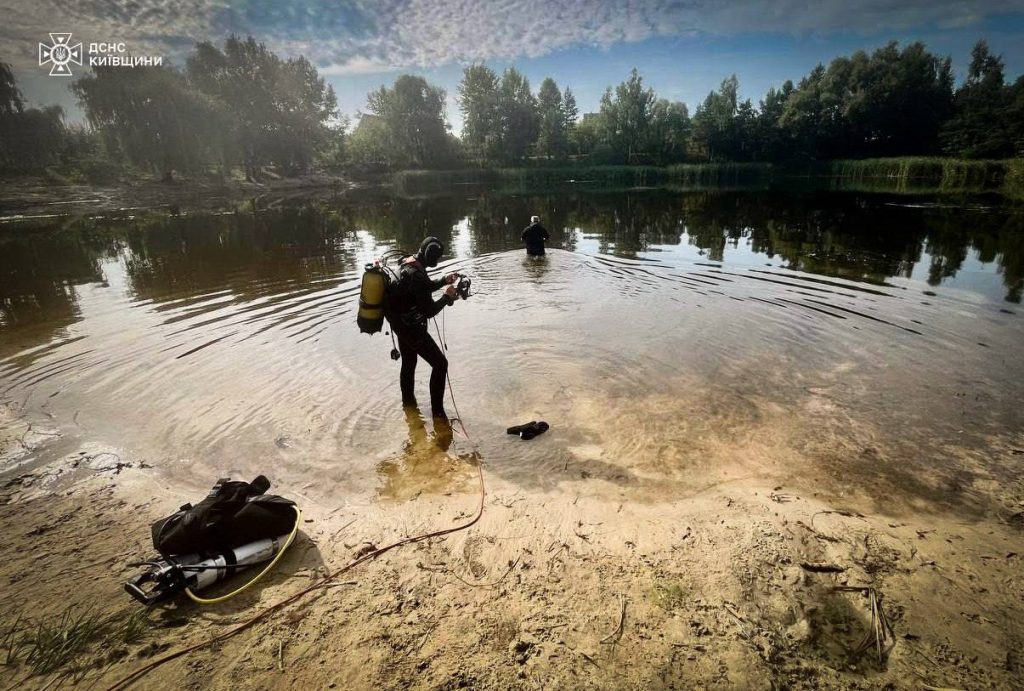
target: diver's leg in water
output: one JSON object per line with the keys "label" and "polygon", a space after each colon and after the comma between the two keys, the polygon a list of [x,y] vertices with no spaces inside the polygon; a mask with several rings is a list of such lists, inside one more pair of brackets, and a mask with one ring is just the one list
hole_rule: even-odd
{"label": "diver's leg in water", "polygon": [[444,408],[444,395],[448,366],[448,360],[431,336],[427,332],[419,343],[418,353],[432,368],[430,380],[430,392],[432,413],[433,417],[447,417]]}
{"label": "diver's leg in water", "polygon": [[415,389],[415,373],[417,361],[417,350],[408,334],[396,334],[401,358],[400,385],[402,396],[403,406],[416,406]]}
{"label": "diver's leg in water", "polygon": [[435,417],[433,421],[434,437],[434,443],[440,451],[445,452],[449,449],[453,441],[453,430],[450,422],[447,417]]}

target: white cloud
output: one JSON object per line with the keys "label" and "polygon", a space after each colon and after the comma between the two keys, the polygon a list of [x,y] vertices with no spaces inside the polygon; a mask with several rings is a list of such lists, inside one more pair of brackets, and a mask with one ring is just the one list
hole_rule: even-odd
{"label": "white cloud", "polygon": [[52,0],[0,0],[2,59],[30,65],[39,42],[51,31],[72,31],[82,41],[125,40],[137,54],[158,54],[180,61],[196,40],[220,39],[230,33],[251,34],[285,55],[304,54],[330,74],[363,74],[478,60],[535,57],[576,45],[608,46],[622,42],[635,42],[659,35],[836,32],[886,33],[917,26],[964,27],[997,13],[1024,11],[1024,0],[990,0],[984,3],[959,0],[821,0],[563,0],[265,0],[78,0],[69,3]]}
{"label": "white cloud", "polygon": [[340,63],[324,65],[319,68],[320,74],[329,76],[334,75],[344,75],[377,74],[391,71],[402,66],[398,65],[392,65],[386,62],[378,61],[357,55]]}

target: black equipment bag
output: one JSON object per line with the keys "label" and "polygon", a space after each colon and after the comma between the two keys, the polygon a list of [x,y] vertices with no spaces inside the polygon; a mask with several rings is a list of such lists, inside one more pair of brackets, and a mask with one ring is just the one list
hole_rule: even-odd
{"label": "black equipment bag", "polygon": [[261,475],[251,482],[233,481],[228,478],[220,479],[205,498],[195,505],[185,504],[175,513],[154,523],[151,530],[154,548],[163,556],[192,554],[230,549],[261,539],[277,537],[288,533],[294,528],[297,518],[293,501],[277,496],[264,494],[270,486],[269,480]]}

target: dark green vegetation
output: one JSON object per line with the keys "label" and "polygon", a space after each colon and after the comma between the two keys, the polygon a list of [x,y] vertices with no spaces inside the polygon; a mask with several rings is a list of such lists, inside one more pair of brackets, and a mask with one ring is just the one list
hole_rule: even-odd
{"label": "dark green vegetation", "polygon": [[[26,109],[9,68],[0,66],[0,170],[105,181],[133,168],[170,180],[176,173],[229,175],[238,170],[248,179],[323,170],[375,176],[405,170],[489,170],[483,177],[501,180],[523,178],[519,168],[573,167],[571,178],[597,177],[632,186],[669,183],[734,185],[764,178],[764,167],[732,167],[736,163],[771,164],[799,174],[827,175],[831,169],[875,187],[882,180],[926,180],[928,189],[1001,189],[1022,189],[1018,164],[944,163],[939,157],[984,161],[1024,156],[1024,76],[1010,84],[1001,61],[981,40],[975,46],[966,79],[956,87],[950,59],[931,54],[922,43],[890,44],[869,54],[861,51],[816,67],[801,80],[770,89],[757,104],[740,98],[738,78],[730,75],[691,112],[686,104],[659,98],[635,69],[623,83],[606,91],[596,112],[580,116],[573,92],[547,77],[535,94],[527,78],[513,67],[500,74],[479,63],[466,68],[456,96],[465,122],[461,139],[448,132],[444,90],[408,74],[370,93],[358,126],[348,135],[333,92],[305,58],[282,59],[253,39],[228,38],[223,47],[199,43],[181,70],[173,67],[98,68],[72,85],[92,127],[66,126],[60,108]],[[816,161],[885,160],[820,168]],[[563,172],[528,174],[533,181],[565,177]]]}
{"label": "dark green vegetation", "polygon": [[669,166],[586,165],[571,164],[509,168],[463,169],[446,171],[424,170],[406,170],[395,173],[392,178],[399,194],[412,195],[451,190],[460,186],[485,186],[507,192],[538,193],[554,189],[569,191],[577,187],[589,189],[617,190],[650,187],[704,188],[728,189],[733,188],[754,189],[767,187],[776,172],[769,163],[707,163],[703,164],[677,164]]}
{"label": "dark green vegetation", "polygon": [[[750,99],[740,100],[738,78],[730,76],[691,113],[686,104],[659,98],[634,68],[627,80],[603,94],[598,111],[578,117],[578,109],[570,88],[561,93],[553,79],[545,79],[535,96],[525,77],[512,67],[500,76],[483,64],[466,67],[457,95],[464,121],[461,161],[483,169],[571,162],[579,166],[633,165],[662,167],[686,163],[761,162],[791,166],[816,161],[914,156],[946,156],[970,159],[998,159],[1024,155],[1024,76],[1008,85],[1000,58],[991,55],[984,40],[974,47],[967,79],[955,89],[951,60],[931,54],[920,42],[901,48],[894,42],[870,54],[860,51],[817,67],[795,85],[788,81],[779,89],[770,89],[756,107]],[[394,170],[404,168],[403,161],[380,159],[369,161],[354,149],[353,160]],[[432,159],[449,161],[461,157],[438,146]],[[402,138],[397,128],[384,128],[379,135]],[[677,175],[667,170],[662,175],[670,180]]]}
{"label": "dark green vegetation", "polygon": [[958,193],[999,193],[1024,199],[1024,159],[992,160],[967,160],[937,157],[901,157],[819,162],[724,162],[662,166],[618,165],[589,166],[577,164],[458,170],[405,170],[394,174],[392,178],[398,192],[405,195],[418,195],[442,192],[473,186],[513,193],[541,193],[555,189],[565,191],[581,188],[592,190],[619,190],[650,187],[664,187],[683,190],[712,188],[758,190],[773,188],[796,190],[823,189],[915,194]]}
{"label": "dark green vegetation", "polygon": [[307,171],[315,164],[328,169],[339,165],[345,124],[338,116],[335,94],[305,58],[284,60],[254,40],[231,37],[221,49],[206,42],[197,45],[184,70],[161,66],[132,68],[98,67],[71,86],[83,107],[91,128],[66,127],[60,109],[26,110],[7,65],[0,74],[0,129],[0,169],[15,172],[46,172],[102,182],[132,168],[152,173],[168,181],[177,173],[217,173],[223,175],[238,169],[248,178],[258,177],[268,165],[284,176]]}

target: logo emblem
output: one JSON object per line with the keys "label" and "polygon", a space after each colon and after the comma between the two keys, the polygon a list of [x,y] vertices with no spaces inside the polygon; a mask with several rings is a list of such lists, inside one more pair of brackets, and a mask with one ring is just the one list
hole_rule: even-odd
{"label": "logo emblem", "polygon": [[82,43],[70,44],[72,33],[50,33],[51,45],[39,43],[39,65],[44,66],[48,63],[52,63],[50,76],[73,76],[69,67],[70,64],[82,65]]}

